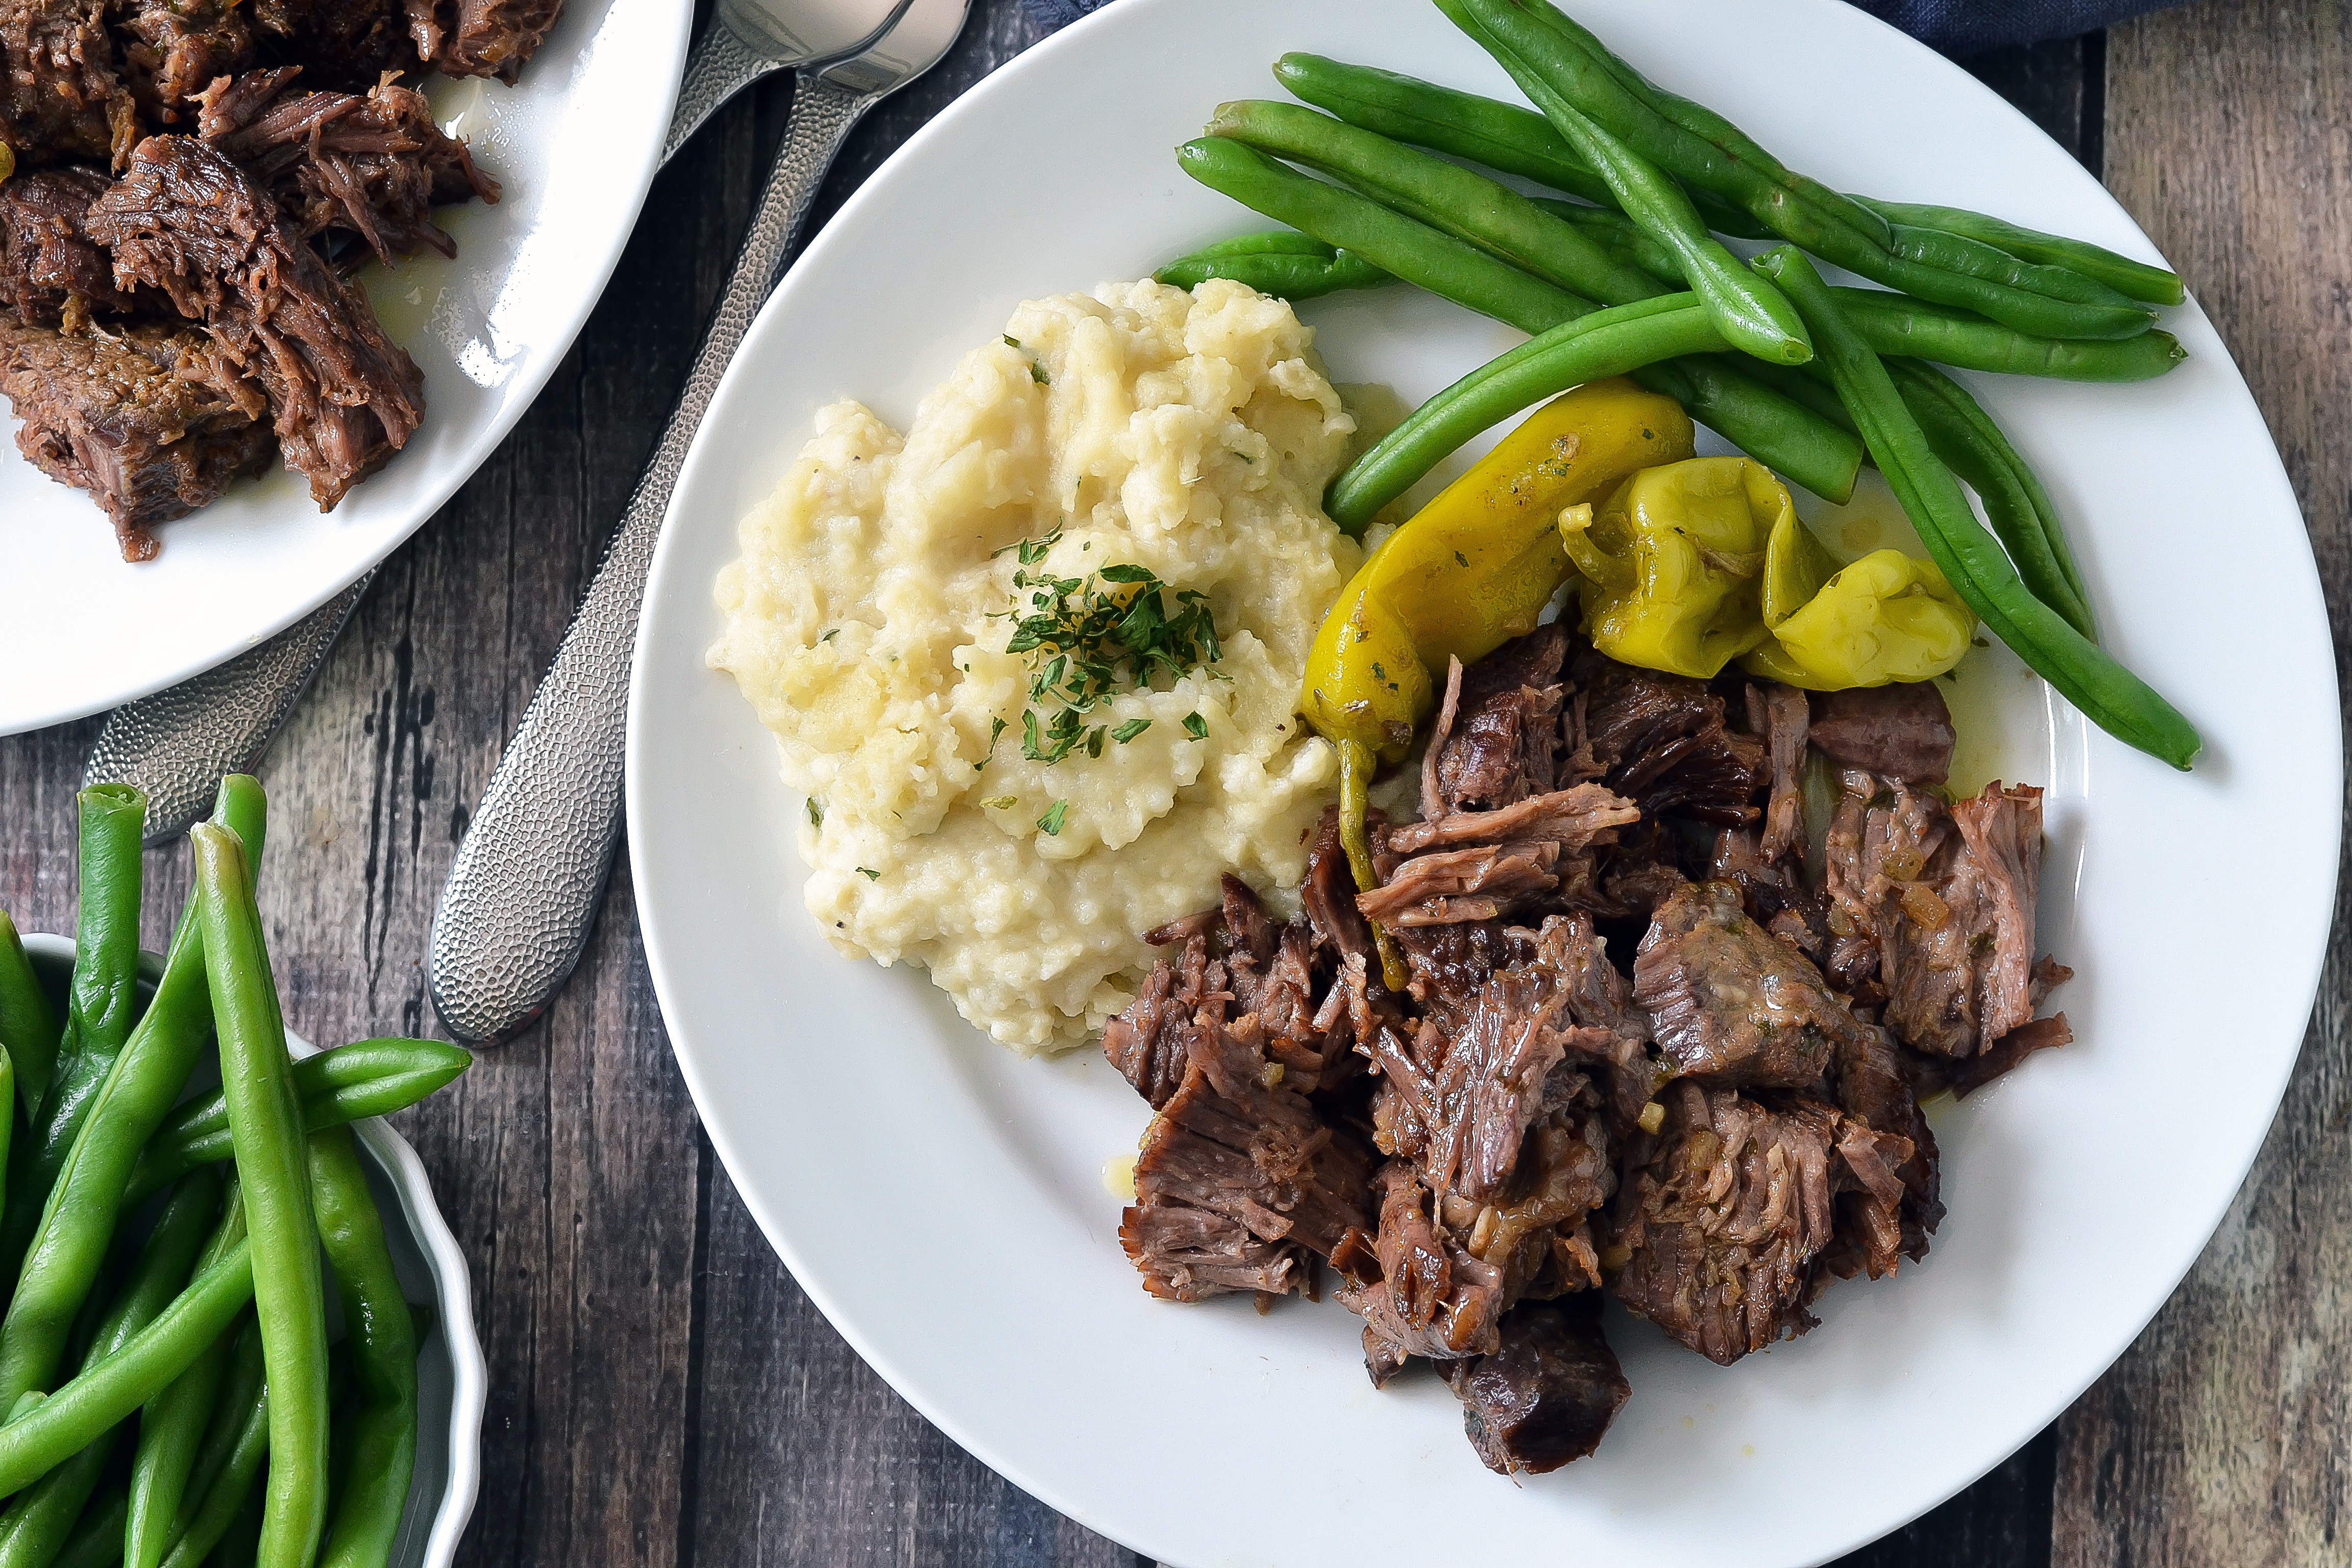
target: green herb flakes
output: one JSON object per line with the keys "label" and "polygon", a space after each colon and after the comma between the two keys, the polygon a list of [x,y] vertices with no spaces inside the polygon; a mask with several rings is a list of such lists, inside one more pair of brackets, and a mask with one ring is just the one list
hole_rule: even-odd
{"label": "green herb flakes", "polygon": [[812,826],[821,827],[824,820],[824,813],[821,805],[813,797],[807,797],[804,804],[807,819]]}
{"label": "green herb flakes", "polygon": [[990,798],[981,803],[984,809],[1005,809],[1018,805],[1018,797],[1007,795]]}
{"label": "green herb flakes", "polygon": [[1030,365],[1030,373],[1034,383],[1043,385],[1050,384],[1050,376],[1043,365],[1033,361]]}
{"label": "green herb flakes", "polygon": [[1057,800],[1036,822],[1036,827],[1048,836],[1058,836],[1064,826],[1067,812],[1067,801]]}
{"label": "green herb flakes", "polygon": [[857,873],[865,877],[870,881],[878,881],[881,873],[875,869],[860,866],[856,868]]}
{"label": "green herb flakes", "polygon": [[1208,737],[1209,727],[1206,720],[1201,713],[1195,712],[1186,716],[1182,721],[1182,727],[1188,736],[1196,741],[1204,740]]}
{"label": "green herb flakes", "polygon": [[1018,350],[1024,346],[1019,340],[1007,334],[1003,336],[1003,341],[1007,346]]}
{"label": "green herb flakes", "polygon": [[826,630],[819,638],[819,644],[829,643],[839,635],[840,627],[834,627]]}
{"label": "green herb flakes", "polygon": [[1146,566],[1112,563],[1081,577],[1034,570],[1061,533],[1015,545],[1022,564],[1013,576],[1018,607],[997,615],[1014,623],[1005,651],[1026,657],[1032,676],[1021,721],[1023,756],[1050,765],[1083,747],[1089,757],[1098,757],[1108,737],[1123,743],[1148,726],[1149,720],[1131,721],[1114,730],[1087,721],[1104,703],[1128,691],[1148,689],[1158,676],[1172,680],[1211,666],[1221,657],[1221,645],[1207,596],[1195,590],[1173,590]]}

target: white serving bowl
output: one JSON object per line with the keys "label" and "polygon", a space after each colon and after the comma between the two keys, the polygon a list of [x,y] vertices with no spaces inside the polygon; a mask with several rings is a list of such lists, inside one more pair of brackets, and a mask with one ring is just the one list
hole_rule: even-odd
{"label": "white serving bowl", "polygon": [[[432,1301],[430,1317],[419,1324],[419,1433],[415,1476],[391,1559],[394,1568],[448,1568],[478,1495],[481,1429],[487,1396],[487,1369],[472,1316],[469,1278],[465,1258],[436,1204],[425,1170],[414,1150],[380,1117],[352,1123],[362,1152],[398,1278],[409,1300]],[[54,995],[62,995],[75,952],[71,939],[37,933],[22,939],[37,972]],[[316,1054],[319,1048],[289,1033],[289,1046],[297,1058]],[[157,955],[142,953],[142,975],[151,984],[161,967]]]}

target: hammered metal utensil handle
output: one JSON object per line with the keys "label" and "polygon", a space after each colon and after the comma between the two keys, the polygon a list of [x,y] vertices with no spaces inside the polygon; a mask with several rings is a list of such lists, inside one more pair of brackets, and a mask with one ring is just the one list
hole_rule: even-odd
{"label": "hammered metal utensil handle", "polygon": [[83,784],[115,782],[134,784],[147,795],[144,833],[150,846],[177,836],[212,809],[219,779],[225,773],[252,771],[318,671],[375,574],[373,568],[293,626],[195,677],[114,709],[86,761]]}
{"label": "hammered metal utensil handle", "polygon": [[551,667],[489,783],[452,866],[430,936],[430,992],[442,1022],[462,1041],[495,1044],[510,1038],[538,1018],[574,966],[591,931],[622,822],[625,707],[635,639],[655,542],[687,450],[724,371],[772,285],[840,142],[878,94],[849,92],[805,73],[796,85],[791,121],[771,177],[693,365],[686,388]]}
{"label": "hammered metal utensil handle", "polygon": [[715,19],[696,43],[688,63],[656,168],[665,166],[709,116],[745,88],[788,65],[757,52],[721,18]]}

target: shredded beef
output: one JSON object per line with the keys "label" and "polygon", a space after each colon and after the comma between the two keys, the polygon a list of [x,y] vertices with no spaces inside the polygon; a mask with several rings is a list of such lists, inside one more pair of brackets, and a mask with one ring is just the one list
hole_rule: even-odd
{"label": "shredded beef", "polygon": [[152,124],[176,124],[194,114],[198,98],[214,81],[247,70],[253,60],[254,42],[247,22],[248,10],[231,0],[116,0],[115,26],[122,44],[122,73],[140,109]]}
{"label": "shredded beef", "polygon": [[[455,0],[455,12],[434,61],[449,77],[498,77],[511,83],[552,29],[561,13],[562,0]],[[422,0],[412,0],[412,13]]]}
{"label": "shredded beef", "polygon": [[1927,681],[1814,694],[1811,698],[1811,742],[1826,756],[1840,763],[1915,784],[1940,784],[1947,781],[1956,738],[1946,700],[1934,681]]}
{"label": "shredded beef", "polygon": [[1587,647],[1571,662],[1570,670],[1580,692],[1586,739],[1609,788],[1636,803],[1645,814],[1678,812],[1703,820],[1729,826],[1752,820],[1758,816],[1752,798],[1769,774],[1767,747],[1761,740],[1727,730],[1723,701],[1701,682],[1620,665]]}
{"label": "shredded beef", "polygon": [[1565,626],[1549,625],[1507,644],[1466,671],[1455,661],[1451,670],[1444,704],[1425,753],[1423,816],[1433,817],[1465,807],[1499,807],[1553,790],[1563,703],[1562,669],[1569,642]]}
{"label": "shredded beef", "polygon": [[1746,689],[1751,730],[1767,738],[1769,769],[1769,795],[1759,847],[1760,857],[1768,863],[1780,862],[1802,850],[1804,831],[1802,773],[1807,756],[1809,718],[1806,693],[1786,686],[1769,682]]}
{"label": "shredded beef", "polygon": [[23,455],[53,479],[89,492],[113,521],[125,561],[142,561],[156,553],[151,527],[184,515],[217,497],[234,479],[266,468],[273,445],[263,396],[201,333],[192,329],[148,324],[67,335],[48,327],[22,324],[0,312],[0,389],[22,423],[16,441]]}
{"label": "shredded beef", "polygon": [[83,224],[89,206],[111,184],[105,174],[87,166],[60,165],[21,172],[0,184],[0,307],[12,308],[20,321],[34,325],[58,325],[71,313],[79,321],[90,311],[118,312],[134,310],[137,300],[115,286],[110,258],[85,232]]}
{"label": "shredded beef", "polygon": [[1489,921],[1544,901],[1569,903],[1593,897],[1594,846],[1613,842],[1614,829],[1638,820],[1636,808],[1597,784],[1583,784],[1524,799],[1495,811],[1455,811],[1439,818],[1388,831],[1383,846],[1388,856],[1405,858],[1384,869],[1382,886],[1358,897],[1359,909],[1371,920],[1397,928]]}
{"label": "shredded beef", "polygon": [[1757,925],[1743,910],[1738,889],[1726,882],[1687,885],[1660,908],[1634,963],[1634,995],[1652,1018],[1657,1046],[1681,1073],[1724,1086],[1803,1088],[1818,1082],[1828,1069],[1839,1042],[1860,1026],[1843,1000],[1831,992],[1813,965],[1790,944]]}
{"label": "shredded beef", "polygon": [[34,164],[74,159],[120,167],[138,136],[137,107],[120,73],[120,63],[105,25],[105,0],[0,0],[0,128],[7,131],[19,163]]}
{"label": "shredded beef", "polygon": [[1631,1388],[1603,1335],[1597,1291],[1550,1301],[1522,1303],[1502,1319],[1497,1350],[1489,1354],[1442,1363],[1447,1381],[1464,1405],[1465,1433],[1485,1465],[1500,1474],[1548,1472],[1595,1451],[1615,1415],[1630,1396]]}
{"label": "shredded beef", "polygon": [[1373,1160],[1370,1149],[1349,1130],[1326,1123],[1303,1092],[1275,1070],[1256,1020],[1249,1016],[1229,1025],[1194,1023],[1185,1026],[1186,1066],[1181,1085],[1159,1110],[1144,1137],[1136,1169],[1136,1203],[1122,1214],[1121,1239],[1150,1294],[1187,1301],[1239,1289],[1282,1293],[1309,1287],[1308,1254],[1328,1258],[1350,1229],[1361,1229],[1370,1219],[1363,1200]]}
{"label": "shredded beef", "polygon": [[144,285],[164,290],[183,315],[197,321],[268,390],[277,434],[287,465],[308,477],[313,497],[323,511],[408,441],[423,414],[423,376],[405,353],[387,339],[362,294],[333,275],[280,216],[268,194],[217,150],[188,136],[158,136],[139,143],[129,174],[89,209],[85,229],[113,252],[118,286]]}
{"label": "shredded beef", "polygon": [[370,91],[388,74],[417,75],[423,63],[411,40],[411,19],[402,0],[254,0],[254,22],[264,36],[264,54],[274,63],[299,63],[310,87],[358,93]]}
{"label": "shredded beef", "polygon": [[287,93],[295,73],[282,68],[215,83],[205,93],[201,134],[267,185],[301,237],[351,237],[387,262],[426,247],[454,257],[455,242],[430,220],[433,206],[479,198],[496,204],[500,188],[476,167],[465,143],[441,133],[423,96],[396,84],[379,83],[363,96],[331,91]]}

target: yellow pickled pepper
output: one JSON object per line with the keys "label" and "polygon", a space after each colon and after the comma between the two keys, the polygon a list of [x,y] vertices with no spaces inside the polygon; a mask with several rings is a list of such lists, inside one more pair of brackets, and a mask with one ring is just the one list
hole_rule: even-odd
{"label": "yellow pickled pepper", "polygon": [[1554,521],[1561,510],[1603,495],[1634,471],[1690,456],[1693,425],[1678,404],[1619,377],[1572,389],[1535,412],[1468,472],[1395,531],[1364,563],[1322,625],[1307,661],[1300,710],[1322,734],[1393,763],[1410,752],[1415,727],[1435,706],[1435,679],[1450,657],[1472,662],[1529,629],[1569,574],[1569,560]]}
{"label": "yellow pickled pepper", "polygon": [[1805,603],[1773,627],[1771,635],[1739,661],[1746,672],[1805,689],[1831,690],[1932,679],[1955,667],[1970,647],[1977,619],[1933,563],[1881,548],[1834,572]]}

